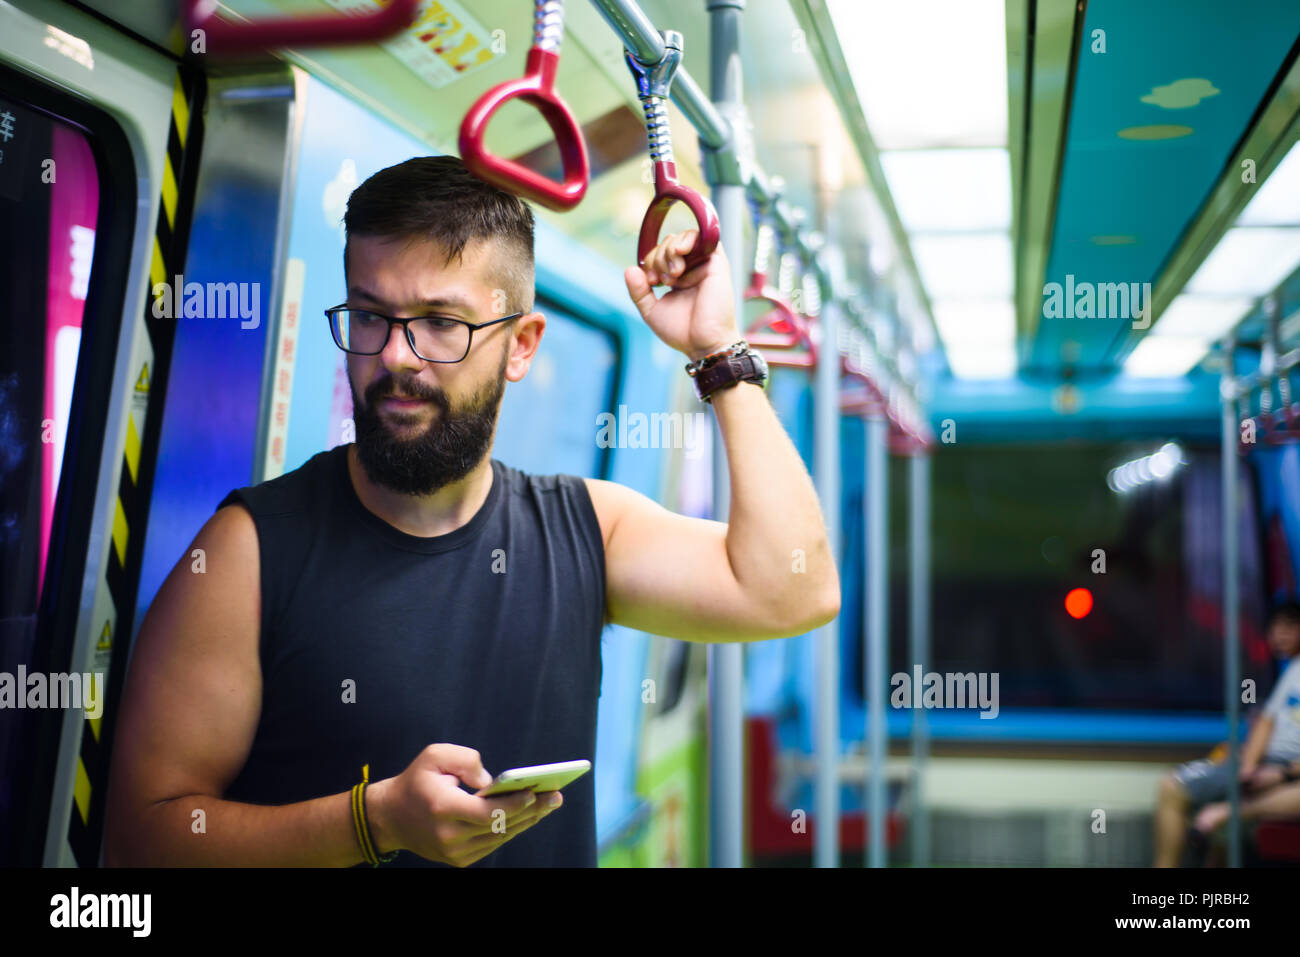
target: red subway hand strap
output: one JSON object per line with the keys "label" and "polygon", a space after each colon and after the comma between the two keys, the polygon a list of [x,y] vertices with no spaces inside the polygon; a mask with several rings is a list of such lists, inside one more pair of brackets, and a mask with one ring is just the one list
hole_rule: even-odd
{"label": "red subway hand strap", "polygon": [[185,0],[184,20],[187,33],[202,29],[206,52],[227,54],[263,51],[285,47],[313,47],[337,45],[355,45],[382,41],[410,26],[416,20],[420,0],[393,0],[384,8],[363,16],[336,14],[302,17],[282,17],[243,23],[233,23],[220,20],[215,16],[215,5],[203,0]]}
{"label": "red subway hand strap", "polygon": [[697,241],[685,258],[686,271],[708,260],[720,242],[720,228],[717,213],[710,201],[694,190],[680,184],[677,180],[675,162],[657,161],[654,166],[656,194],[643,219],[638,242],[638,265],[644,265],[645,259],[658,243],[661,228],[670,208],[677,202],[685,204],[694,216],[699,229]]}
{"label": "red subway hand strap", "polygon": [[[534,47],[529,51],[525,76],[501,83],[487,91],[467,112],[460,127],[459,148],[466,167],[479,178],[554,210],[563,211],[575,208],[585,195],[589,179],[588,155],[579,125],[569,108],[553,88],[559,57],[555,52]],[[564,180],[558,183],[513,161],[492,155],[483,144],[486,128],[495,110],[515,97],[534,106],[550,126],[561,155]]]}

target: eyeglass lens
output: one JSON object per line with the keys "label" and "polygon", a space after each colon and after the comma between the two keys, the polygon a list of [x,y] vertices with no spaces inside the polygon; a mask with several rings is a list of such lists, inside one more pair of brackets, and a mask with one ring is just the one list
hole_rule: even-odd
{"label": "eyeglass lens", "polygon": [[[415,343],[415,352],[422,358],[433,361],[456,361],[462,359],[468,350],[470,331],[468,326],[454,320],[433,317],[411,320],[407,324]],[[389,333],[389,324],[386,319],[361,310],[343,310],[333,316],[333,325],[336,338],[344,350],[366,354],[378,354],[384,349]]]}

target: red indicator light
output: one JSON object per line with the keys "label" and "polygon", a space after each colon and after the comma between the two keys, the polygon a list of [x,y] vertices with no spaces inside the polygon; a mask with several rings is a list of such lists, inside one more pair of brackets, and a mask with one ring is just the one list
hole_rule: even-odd
{"label": "red indicator light", "polygon": [[1068,614],[1075,619],[1082,619],[1089,614],[1093,606],[1093,596],[1087,588],[1075,588],[1068,593],[1065,599],[1065,607]]}

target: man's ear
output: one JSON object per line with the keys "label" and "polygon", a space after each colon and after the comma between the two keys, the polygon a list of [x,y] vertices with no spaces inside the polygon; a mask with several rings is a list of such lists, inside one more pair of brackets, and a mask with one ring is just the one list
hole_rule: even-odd
{"label": "man's ear", "polygon": [[541,312],[534,311],[518,318],[512,325],[516,326],[511,333],[511,350],[507,361],[506,376],[508,380],[513,382],[522,380],[527,372],[542,340],[546,323],[545,317]]}

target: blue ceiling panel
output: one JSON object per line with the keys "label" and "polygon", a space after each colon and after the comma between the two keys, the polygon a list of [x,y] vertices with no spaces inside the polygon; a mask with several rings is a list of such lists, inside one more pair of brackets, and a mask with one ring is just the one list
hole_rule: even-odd
{"label": "blue ceiling panel", "polygon": [[[1090,0],[1081,37],[1046,282],[1060,284],[1060,299],[1044,305],[1062,314],[1045,312],[1028,350],[1025,372],[1058,375],[1063,365],[1073,364],[1080,373],[1114,371],[1115,349],[1171,253],[1224,172],[1234,150],[1300,34],[1300,3],[1295,0]],[[1076,308],[1094,311],[1091,317],[1075,315]],[[1131,297],[1122,297],[1116,285],[1124,284]],[[1075,301],[1065,302],[1071,288]]]}

